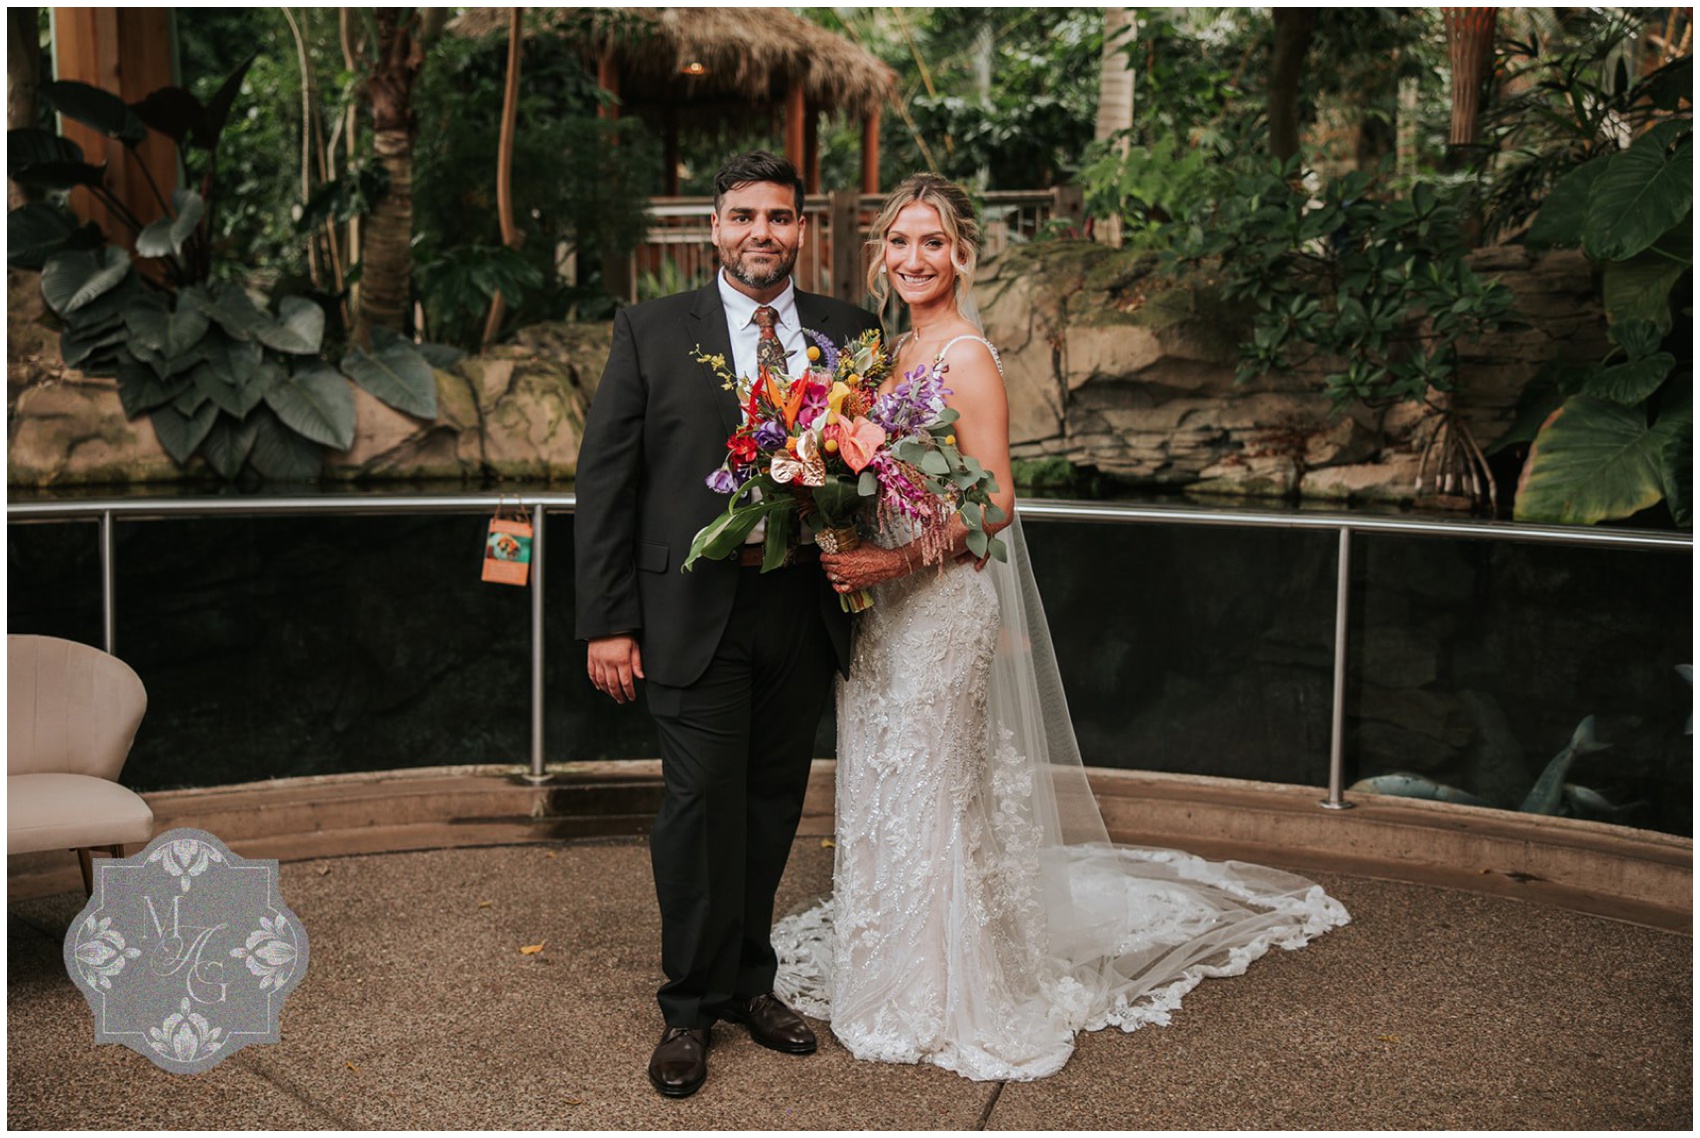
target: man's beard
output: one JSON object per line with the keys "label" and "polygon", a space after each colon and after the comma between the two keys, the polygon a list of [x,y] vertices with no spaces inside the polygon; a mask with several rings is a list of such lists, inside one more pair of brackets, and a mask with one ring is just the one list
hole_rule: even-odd
{"label": "man's beard", "polygon": [[782,247],[758,250],[775,254],[780,258],[771,271],[760,273],[743,269],[736,249],[730,251],[724,246],[719,246],[718,251],[723,267],[731,278],[753,289],[764,290],[780,284],[792,273],[797,257],[797,249],[793,248],[788,252]]}

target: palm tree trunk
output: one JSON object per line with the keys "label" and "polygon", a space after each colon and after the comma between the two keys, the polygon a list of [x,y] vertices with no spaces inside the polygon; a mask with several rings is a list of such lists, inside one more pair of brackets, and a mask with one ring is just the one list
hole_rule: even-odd
{"label": "palm tree trunk", "polygon": [[1268,115],[1271,155],[1284,162],[1298,154],[1300,145],[1299,116],[1299,97],[1304,61],[1315,30],[1316,9],[1278,8],[1273,11],[1274,41],[1268,90]]}
{"label": "palm tree trunk", "polygon": [[[1125,154],[1128,148],[1127,132],[1132,129],[1135,79],[1127,49],[1136,35],[1134,9],[1122,7],[1106,7],[1101,58],[1100,87],[1095,126],[1095,140],[1102,141],[1120,138],[1116,145],[1120,153]],[[1117,214],[1095,220],[1094,236],[1099,242],[1119,247],[1122,241],[1121,217]]]}
{"label": "palm tree trunk", "polygon": [[362,343],[368,343],[372,327],[384,327],[404,332],[411,303],[412,182],[414,139],[417,127],[411,100],[413,85],[424,62],[426,46],[441,29],[446,10],[437,8],[407,10],[404,23],[402,9],[380,8],[375,10],[376,43],[371,44],[372,64],[364,86],[372,116],[374,153],[390,179],[388,191],[374,206],[365,230],[365,252],[357,335]]}

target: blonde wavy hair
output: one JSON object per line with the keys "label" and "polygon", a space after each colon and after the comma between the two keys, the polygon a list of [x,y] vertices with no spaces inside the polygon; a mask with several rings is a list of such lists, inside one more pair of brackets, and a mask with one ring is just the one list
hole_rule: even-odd
{"label": "blonde wavy hair", "polygon": [[871,257],[867,277],[867,289],[882,309],[891,293],[884,268],[885,237],[900,211],[909,205],[918,203],[932,206],[940,216],[942,228],[952,245],[952,258],[956,271],[954,287],[957,309],[967,318],[977,323],[969,292],[976,266],[981,234],[970,199],[960,186],[935,173],[917,173],[904,179],[888,196],[871,228],[867,246]]}

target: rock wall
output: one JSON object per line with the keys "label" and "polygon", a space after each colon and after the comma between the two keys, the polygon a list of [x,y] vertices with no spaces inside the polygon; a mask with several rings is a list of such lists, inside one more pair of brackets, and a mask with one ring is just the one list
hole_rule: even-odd
{"label": "rock wall", "polygon": [[[1018,459],[1060,457],[1131,483],[1209,493],[1398,500],[1415,497],[1421,451],[1433,424],[1431,414],[1410,404],[1379,411],[1357,406],[1337,418],[1323,392],[1324,361],[1313,361],[1291,373],[1234,384],[1238,347],[1250,324],[1243,312],[1224,303],[1202,275],[1180,281],[1158,274],[1156,256],[1073,241],[1016,246],[982,267],[975,289],[987,333],[1002,351],[1011,399],[1012,445]],[[1490,443],[1510,425],[1521,392],[1543,363],[1562,354],[1579,359],[1596,358],[1605,351],[1605,326],[1586,259],[1573,252],[1535,257],[1520,247],[1482,250],[1473,259],[1477,271],[1510,287],[1525,326],[1465,346],[1461,352],[1461,389],[1450,398],[1482,446]]]}
{"label": "rock wall", "polygon": [[[1206,277],[1178,281],[1158,274],[1155,257],[1076,241],[1015,246],[982,267],[976,291],[988,333],[1002,351],[1011,398],[1012,443],[1018,459],[1062,458],[1129,483],[1203,493],[1399,501],[1415,497],[1421,451],[1435,423],[1429,412],[1410,405],[1332,415],[1322,385],[1323,363],[1237,385],[1232,381],[1246,317],[1216,295]],[[566,480],[574,473],[584,417],[609,350],[610,326],[559,323],[526,328],[512,342],[438,372],[439,419],[426,424],[357,391],[357,438],[348,453],[329,455],[324,476],[331,481],[462,479]],[[147,419],[126,420],[113,381],[86,378],[61,366],[55,337],[34,322],[41,308],[35,274],[9,274],[8,483],[19,487],[143,483],[209,476],[198,462],[183,472],[164,454]],[[1519,247],[1478,252],[1476,269],[1512,288],[1525,326],[1463,348],[1461,389],[1452,403],[1484,446],[1511,423],[1518,396],[1543,363],[1561,354],[1584,360],[1603,355],[1605,327],[1587,261],[1575,252],[1534,257]]]}
{"label": "rock wall", "polygon": [[[395,410],[356,387],[356,435],[349,451],[328,454],[323,477],[331,482],[515,479],[546,482],[570,479],[575,471],[584,418],[609,351],[610,325],[543,324],[522,330],[514,340],[437,372],[439,417],[431,423]],[[61,364],[56,336],[40,326],[39,278],[34,274],[10,274],[8,314],[8,485],[27,488],[141,484],[215,478],[197,458],[183,470],[163,450],[146,416],[129,421],[123,412],[114,380],[90,378]]]}

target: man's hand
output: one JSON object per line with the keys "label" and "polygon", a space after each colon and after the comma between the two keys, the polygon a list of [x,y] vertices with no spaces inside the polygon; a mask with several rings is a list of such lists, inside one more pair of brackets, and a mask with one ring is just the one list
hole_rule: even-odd
{"label": "man's hand", "polygon": [[635,700],[634,678],[644,679],[640,649],[635,638],[626,634],[590,639],[588,648],[587,673],[594,687],[610,696],[619,704]]}

